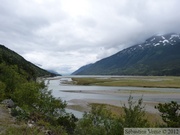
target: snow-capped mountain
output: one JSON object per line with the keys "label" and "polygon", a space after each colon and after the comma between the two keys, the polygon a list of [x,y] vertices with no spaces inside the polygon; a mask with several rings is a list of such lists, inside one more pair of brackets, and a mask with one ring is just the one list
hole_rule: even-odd
{"label": "snow-capped mountain", "polygon": [[180,42],[180,34],[178,34],[172,33],[174,34],[169,34],[158,36],[154,36],[146,40],[145,45],[145,46],[150,45],[156,46],[161,45],[165,46],[168,45],[174,45],[177,43],[175,42]]}
{"label": "snow-capped mountain", "polygon": [[137,49],[143,49],[152,47],[161,46],[171,45],[175,45],[180,42],[180,34],[172,33],[173,34],[159,35],[153,36],[145,41],[144,43],[138,44],[123,50],[125,52],[127,51],[131,53],[133,51]]}
{"label": "snow-capped mountain", "polygon": [[84,68],[80,70],[75,71],[76,74],[85,75],[180,75],[180,34],[172,33],[171,34],[159,35],[153,36],[149,38],[142,43],[141,44],[137,44],[121,51],[111,56],[96,62],[96,63],[92,64],[86,68]]}

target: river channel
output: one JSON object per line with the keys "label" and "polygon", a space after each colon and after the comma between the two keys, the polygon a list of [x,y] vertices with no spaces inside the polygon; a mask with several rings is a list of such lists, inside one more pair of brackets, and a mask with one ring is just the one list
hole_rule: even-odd
{"label": "river channel", "polygon": [[[173,101],[180,103],[180,89],[176,88],[154,88],[134,87],[119,87],[99,86],[83,86],[68,84],[64,84],[64,82],[70,82],[72,77],[73,76],[61,76],[59,77],[52,78],[48,78],[44,81],[47,85],[49,90],[52,90],[52,93],[54,97],[59,97],[63,100],[64,100],[69,104],[71,105],[76,104],[80,105],[80,102],[92,103],[92,102],[112,104],[113,105],[122,106],[122,103],[128,102],[127,101],[130,94],[134,97],[135,101],[136,100],[142,97],[143,97],[143,101],[149,103],[157,103],[161,102],[161,103]],[[68,112],[77,113],[76,111],[76,110],[67,109]],[[136,91],[147,91],[147,94],[146,92],[142,94],[140,93],[136,93]],[[151,111],[153,107],[149,107],[149,111]],[[77,114],[76,115],[77,117],[81,117],[82,116],[77,116]],[[104,77],[108,77],[106,76],[101,76]],[[78,115],[82,115],[83,114],[78,114]]]}

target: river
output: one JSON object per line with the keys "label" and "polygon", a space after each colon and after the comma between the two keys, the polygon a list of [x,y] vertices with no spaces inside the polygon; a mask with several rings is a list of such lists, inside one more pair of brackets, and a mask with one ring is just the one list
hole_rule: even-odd
{"label": "river", "polygon": [[[119,87],[99,86],[81,86],[68,84],[64,84],[64,82],[68,82],[72,81],[70,77],[75,77],[73,76],[60,76],[62,77],[48,78],[45,82],[47,85],[49,90],[52,90],[52,93],[54,97],[59,97],[63,100],[67,101],[68,104],[76,104],[76,103],[72,101],[86,101],[93,102],[93,100],[99,103],[110,103],[114,105],[115,105],[119,102],[125,102],[127,101],[130,94],[134,97],[135,101],[143,96],[143,101],[146,102],[157,103],[161,102],[161,103],[173,101],[180,103],[180,89],[174,88],[154,88],[134,87]],[[78,114],[75,110],[67,109],[68,112],[71,112],[75,114],[77,113],[79,118],[83,114]],[[146,93],[142,93],[144,94],[138,93],[139,94],[135,93],[135,94],[132,93],[137,91],[149,91]],[[92,77],[102,77],[106,78],[110,76],[91,76]],[[155,92],[160,92],[157,94],[153,93]],[[90,77],[90,76],[82,76],[84,77]],[[151,111],[152,107],[148,109]],[[76,77],[83,77],[81,76],[75,76]],[[123,91],[122,93],[117,93],[120,92]]]}

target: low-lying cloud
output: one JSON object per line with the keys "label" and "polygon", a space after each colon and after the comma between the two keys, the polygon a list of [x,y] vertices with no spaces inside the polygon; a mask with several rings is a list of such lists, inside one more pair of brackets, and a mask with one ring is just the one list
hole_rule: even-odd
{"label": "low-lying cloud", "polygon": [[180,2],[179,0],[138,0],[134,1],[130,0],[114,0],[112,1],[106,0],[33,0],[29,1],[19,0],[2,0],[0,6],[0,43],[17,52],[25,58],[33,63],[42,65],[42,68],[55,70],[63,74],[71,73],[83,65],[94,62],[103,58],[111,55],[123,49],[135,44],[143,41],[147,38],[155,34],[161,34],[174,32],[179,33],[180,31],[180,14],[178,14]]}

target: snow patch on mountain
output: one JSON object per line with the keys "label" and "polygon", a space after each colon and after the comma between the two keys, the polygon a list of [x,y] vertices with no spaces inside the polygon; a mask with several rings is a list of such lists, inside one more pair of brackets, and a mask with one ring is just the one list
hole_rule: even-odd
{"label": "snow patch on mountain", "polygon": [[139,44],[136,45],[131,47],[124,50],[122,51],[125,53],[132,53],[132,52],[137,50],[140,49],[142,50],[148,47],[148,48],[151,47],[163,46],[170,45],[174,45],[179,42],[180,44],[180,34],[176,34],[172,33],[174,34],[159,35],[154,36],[148,39],[143,43]]}
{"label": "snow patch on mountain", "polygon": [[152,41],[150,42],[152,42],[156,39],[154,38],[150,40]]}
{"label": "snow patch on mountain", "polygon": [[159,43],[158,43],[153,46],[159,46],[161,44]]}
{"label": "snow patch on mountain", "polygon": [[174,35],[171,35],[170,40],[174,38],[175,37],[179,38],[180,40],[180,35],[176,34],[172,34]]}

